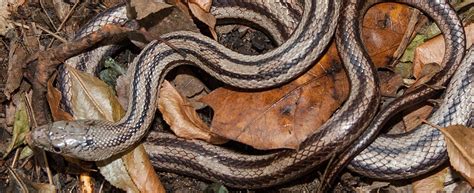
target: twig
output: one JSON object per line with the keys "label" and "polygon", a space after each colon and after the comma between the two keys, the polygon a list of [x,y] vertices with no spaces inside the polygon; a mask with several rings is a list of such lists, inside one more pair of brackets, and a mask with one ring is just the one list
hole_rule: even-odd
{"label": "twig", "polygon": [[18,159],[20,152],[18,147],[15,152],[15,153],[11,166],[11,168],[15,168],[16,163]]}
{"label": "twig", "polygon": [[431,126],[432,127],[436,128],[436,129],[440,130],[443,129],[439,126],[432,123],[425,119],[421,119],[422,122]]}
{"label": "twig", "polygon": [[412,10],[409,22],[401,41],[397,49],[393,54],[393,58],[388,66],[393,68],[399,60],[403,55],[403,54],[413,38],[416,31],[415,29],[419,20],[418,17],[419,17],[421,12],[416,9],[412,9]]}
{"label": "twig", "polygon": [[43,11],[46,15],[52,26],[55,30],[56,32],[57,30],[57,28],[54,23],[52,19],[46,10],[44,6],[43,0],[38,1],[40,2],[40,5]]}
{"label": "twig", "polygon": [[[62,37],[57,35],[57,34],[53,32],[38,24],[35,24],[38,28],[50,35],[54,37],[64,43],[67,43],[68,41]],[[26,29],[30,29],[30,27],[26,25],[16,22],[12,21],[11,21],[9,22],[15,25]]]}
{"label": "twig", "polygon": [[[323,175],[321,176],[319,185],[316,190],[316,192],[325,192],[326,190],[326,188],[330,188],[331,187],[330,180],[328,180],[326,179],[330,168],[329,168],[336,159],[336,153],[333,153],[330,160],[329,161],[325,170],[324,171]],[[324,184],[327,182],[329,184]]]}
{"label": "twig", "polygon": [[11,175],[17,182],[21,189],[21,192],[26,193],[28,193],[28,190],[24,182],[18,175],[11,167],[7,167],[8,171],[12,174]]}
{"label": "twig", "polygon": [[474,3],[474,0],[468,0],[463,2],[462,2],[458,4],[454,7],[456,11],[458,11],[466,6],[470,6],[469,5]]}
{"label": "twig", "polygon": [[[59,29],[57,29],[55,34],[56,34],[60,31],[61,31],[64,25],[70,17],[79,3],[80,2],[82,1],[76,1],[76,2],[73,6],[69,11],[65,18],[63,20],[58,28]],[[55,39],[52,39],[48,45],[47,48],[50,48],[54,42]]]}
{"label": "twig", "polygon": [[44,150],[39,150],[42,152],[42,156],[45,164],[45,169],[47,173],[49,184],[54,185],[53,182],[52,174],[50,168],[49,169],[49,164],[47,159],[46,154]]}
{"label": "twig", "polygon": [[78,5],[80,1],[76,1],[76,2],[73,6],[69,11],[68,13],[60,25],[56,31],[57,32],[61,31],[62,29],[62,28],[67,21],[70,17]]}

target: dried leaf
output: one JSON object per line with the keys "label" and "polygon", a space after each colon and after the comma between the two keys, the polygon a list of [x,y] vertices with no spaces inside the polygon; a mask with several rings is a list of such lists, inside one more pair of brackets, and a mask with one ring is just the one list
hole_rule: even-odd
{"label": "dried leaf", "polygon": [[12,26],[8,21],[8,20],[10,16],[10,11],[15,11],[16,7],[17,7],[25,2],[24,0],[19,0],[21,1],[15,0],[2,0],[4,1],[0,1],[0,34],[1,36],[5,36],[7,31],[13,28],[13,24]]}
{"label": "dried leaf", "polygon": [[410,83],[410,88],[409,90],[416,88],[420,85],[421,85],[427,82],[442,69],[442,67],[436,63],[431,63],[429,64],[425,64],[422,68],[421,73],[420,73],[418,78],[411,84]]}
{"label": "dried leaf", "polygon": [[60,108],[60,104],[61,98],[62,96],[60,91],[53,86],[53,81],[56,77],[56,73],[48,80],[47,91],[47,100],[50,107],[51,113],[54,121],[62,120],[66,120],[70,121],[75,119],[71,115]]}
{"label": "dried leaf", "polygon": [[362,33],[364,41],[364,44],[369,53],[374,64],[378,67],[383,67],[389,64],[390,60],[393,58],[393,54],[399,46],[403,38],[410,21],[410,17],[406,17],[411,14],[410,8],[404,5],[395,3],[383,3],[375,6],[368,10],[368,11],[364,18]]}
{"label": "dried leaf", "polygon": [[191,3],[196,5],[201,9],[207,12],[209,12],[211,8],[212,2],[212,0],[189,0],[189,3]]}
{"label": "dried leaf", "polygon": [[210,7],[212,3],[212,1],[208,0],[190,0],[188,3],[189,8],[193,15],[198,19],[204,23],[209,27],[210,31],[215,39],[217,38],[217,34],[215,30],[216,20],[216,18],[211,14],[210,13]]}
{"label": "dried leaf", "polygon": [[114,186],[127,192],[132,193],[136,193],[140,192],[138,188],[134,183],[125,166],[122,159],[116,159],[110,162],[98,162],[96,163],[99,169],[100,169],[100,173],[104,176],[104,178]]}
{"label": "dried leaf", "polygon": [[422,179],[416,181],[412,183],[413,192],[415,193],[434,192],[442,192],[444,188],[444,184],[446,177],[449,173],[449,171],[448,167],[447,167],[442,170],[434,174]]}
{"label": "dried leaf", "polygon": [[433,107],[431,106],[426,105],[414,111],[403,117],[403,121],[405,126],[405,131],[409,131],[415,128],[423,122],[423,120],[426,120],[429,116],[432,111]]}
{"label": "dried leaf", "polygon": [[168,8],[172,6],[173,5],[168,4],[163,1],[159,0],[131,0],[131,6],[134,7],[137,13],[137,18],[138,20],[142,19],[151,14],[156,13],[166,8]]}
{"label": "dried leaf", "polygon": [[459,172],[473,187],[474,185],[474,141],[472,140],[474,137],[474,129],[470,128],[460,125],[455,125],[439,129],[444,134],[448,153],[449,159],[451,164],[453,168]]}
{"label": "dried leaf", "polygon": [[160,97],[158,106],[162,114],[164,120],[168,123],[175,134],[181,137],[191,139],[200,139],[216,144],[221,144],[227,141],[226,139],[217,136],[209,132],[210,130],[208,126],[201,120],[199,116],[196,112],[192,105],[180,95],[168,81],[166,81],[162,84],[162,88],[160,90]]}
{"label": "dried leaf", "polygon": [[23,65],[26,61],[27,57],[29,56],[28,52],[25,47],[21,45],[21,44],[18,39],[16,40],[11,41],[10,46],[9,58],[8,63],[8,70],[7,75],[8,75],[4,91],[5,96],[9,99],[14,91],[19,88],[23,77]]}
{"label": "dried leaf", "polygon": [[197,101],[198,100],[204,96],[208,94],[208,90],[205,84],[198,78],[197,78],[195,73],[189,68],[178,68],[176,73],[177,73],[176,77],[171,81],[173,85],[180,94],[184,95],[185,98],[188,99],[192,106],[196,109],[200,109],[206,106],[204,104]]}
{"label": "dried leaf", "polygon": [[128,174],[132,177],[134,183],[142,193],[153,192],[166,192],[158,177],[154,169],[149,160],[148,156],[142,144],[133,151],[125,155],[124,155],[122,159],[128,170]]}
{"label": "dried leaf", "polygon": [[[417,80],[423,75],[422,70],[424,65],[433,63],[440,64],[442,60],[444,55],[445,49],[444,39],[442,35],[438,35],[438,36],[422,44],[416,48],[413,66],[413,75]],[[466,38],[466,47],[469,48],[474,41],[474,24],[472,23],[465,27]]]}
{"label": "dried leaf", "polygon": [[[201,101],[208,104],[214,109],[215,115],[212,122],[211,131],[220,136],[247,144],[259,149],[290,148],[296,149],[300,143],[310,134],[327,120],[347,97],[349,89],[347,79],[341,66],[336,65],[331,67],[332,63],[340,63],[335,46],[333,45],[325,56],[311,69],[304,75],[290,83],[278,88],[261,92],[245,92],[221,88],[215,90],[208,95],[202,98]],[[325,72],[325,69],[331,69],[330,72]],[[268,135],[269,131],[273,135]]]}
{"label": "dried leaf", "polygon": [[12,150],[16,148],[20,145],[23,144],[25,137],[30,130],[30,124],[27,109],[27,105],[25,100],[23,100],[23,97],[19,97],[21,98],[16,109],[15,118],[13,129],[13,135],[9,145],[2,159],[4,159]]}
{"label": "dried leaf", "polygon": [[71,6],[67,3],[62,0],[52,0],[53,7],[56,13],[56,14],[62,22],[64,20],[70,11]]}
{"label": "dried leaf", "polygon": [[81,173],[79,179],[80,183],[80,189],[82,193],[93,193],[94,191],[92,180],[89,173]]}
{"label": "dried leaf", "polygon": [[75,119],[100,119],[114,121],[118,121],[125,113],[116,98],[114,91],[109,86],[99,79],[86,73],[77,70],[69,66],[67,66],[71,79],[71,88],[73,109]]}
{"label": "dried leaf", "polygon": [[22,149],[20,153],[19,159],[21,160],[32,156],[33,154],[34,156],[34,153],[32,149],[28,146],[26,146],[23,148]]}
{"label": "dried leaf", "polygon": [[127,73],[118,77],[116,81],[116,90],[119,102],[125,110],[126,109],[128,108],[128,98],[130,79],[131,79],[129,73]]}
{"label": "dried leaf", "polygon": [[395,97],[399,88],[403,85],[403,81],[402,77],[398,74],[387,71],[382,71],[378,73],[380,80],[380,91],[382,96],[386,96]]}

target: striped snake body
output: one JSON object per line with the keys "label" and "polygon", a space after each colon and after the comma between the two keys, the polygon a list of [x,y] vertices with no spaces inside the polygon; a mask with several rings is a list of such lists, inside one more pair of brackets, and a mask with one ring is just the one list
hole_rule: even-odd
{"label": "striped snake body", "polygon": [[[222,182],[232,187],[253,188],[261,188],[283,183],[303,175],[319,164],[350,145],[364,130],[370,122],[379,103],[378,82],[375,75],[375,70],[362,46],[360,35],[361,18],[357,12],[360,6],[367,5],[362,2],[349,1],[345,2],[343,14],[339,17],[341,2],[328,0],[320,1],[305,0],[303,14],[294,7],[288,6],[288,1],[263,2],[218,0],[213,3],[219,6],[224,20],[226,14],[236,18],[241,13],[254,12],[255,17],[249,14],[240,19],[254,21],[269,19],[271,27],[259,25],[267,29],[277,42],[289,39],[272,51],[261,55],[251,56],[239,54],[228,49],[208,38],[199,34],[188,32],[174,32],[161,37],[176,48],[171,48],[163,43],[153,41],[138,55],[130,66],[129,71],[132,75],[128,109],[126,115],[117,123],[94,120],[82,120],[71,122],[57,122],[37,128],[32,133],[34,144],[47,150],[69,156],[91,161],[102,160],[125,151],[142,139],[153,117],[156,107],[152,105],[157,98],[158,88],[167,72],[178,65],[189,64],[197,66],[216,78],[235,87],[252,89],[273,87],[291,80],[305,71],[320,55],[332,37],[337,21],[339,22],[336,41],[351,83],[350,96],[341,108],[317,131],[306,139],[297,150],[284,150],[273,154],[257,155],[245,155],[200,141],[181,139],[169,134],[161,133],[152,141],[155,145],[147,145],[147,149],[152,155],[152,160],[159,169],[197,176],[205,179]],[[443,33],[450,35],[452,30],[464,34],[456,17],[445,20],[444,15],[437,15],[440,7],[444,6],[451,15],[455,12],[444,2],[428,3],[424,1],[406,1],[402,2],[422,9],[437,21],[444,21],[454,25],[454,29],[441,25]],[[464,37],[461,37],[461,43],[448,52],[444,62],[448,64],[446,68],[452,74],[459,61],[464,44]],[[289,14],[267,16],[260,14],[262,10],[276,10],[289,10]],[[293,19],[277,19],[291,17],[296,18],[301,17],[300,23],[291,34],[296,25]],[[109,14],[103,14],[101,18],[107,18],[109,22],[116,22]],[[106,22],[96,19],[90,23],[95,26]],[[242,2],[253,6],[242,6]],[[94,31],[86,26],[87,32]],[[175,49],[187,55],[182,56]],[[442,77],[449,76],[445,72]]]}

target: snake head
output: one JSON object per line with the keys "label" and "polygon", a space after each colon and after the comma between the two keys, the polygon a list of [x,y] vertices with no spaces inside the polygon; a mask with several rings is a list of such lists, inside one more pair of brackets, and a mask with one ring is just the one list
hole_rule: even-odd
{"label": "snake head", "polygon": [[72,122],[64,121],[55,122],[35,128],[31,133],[31,139],[32,145],[39,147],[48,151],[71,157],[78,158],[82,159],[80,153],[83,149],[85,144],[89,142],[87,138],[87,128],[82,128],[85,126],[82,126],[84,121],[76,121]]}

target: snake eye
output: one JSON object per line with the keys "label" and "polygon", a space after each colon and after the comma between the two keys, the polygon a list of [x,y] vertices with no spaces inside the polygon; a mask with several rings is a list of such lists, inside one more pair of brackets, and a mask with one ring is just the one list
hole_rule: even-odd
{"label": "snake eye", "polygon": [[61,151],[61,149],[59,147],[55,146],[53,146],[53,151],[56,153],[60,153]]}

